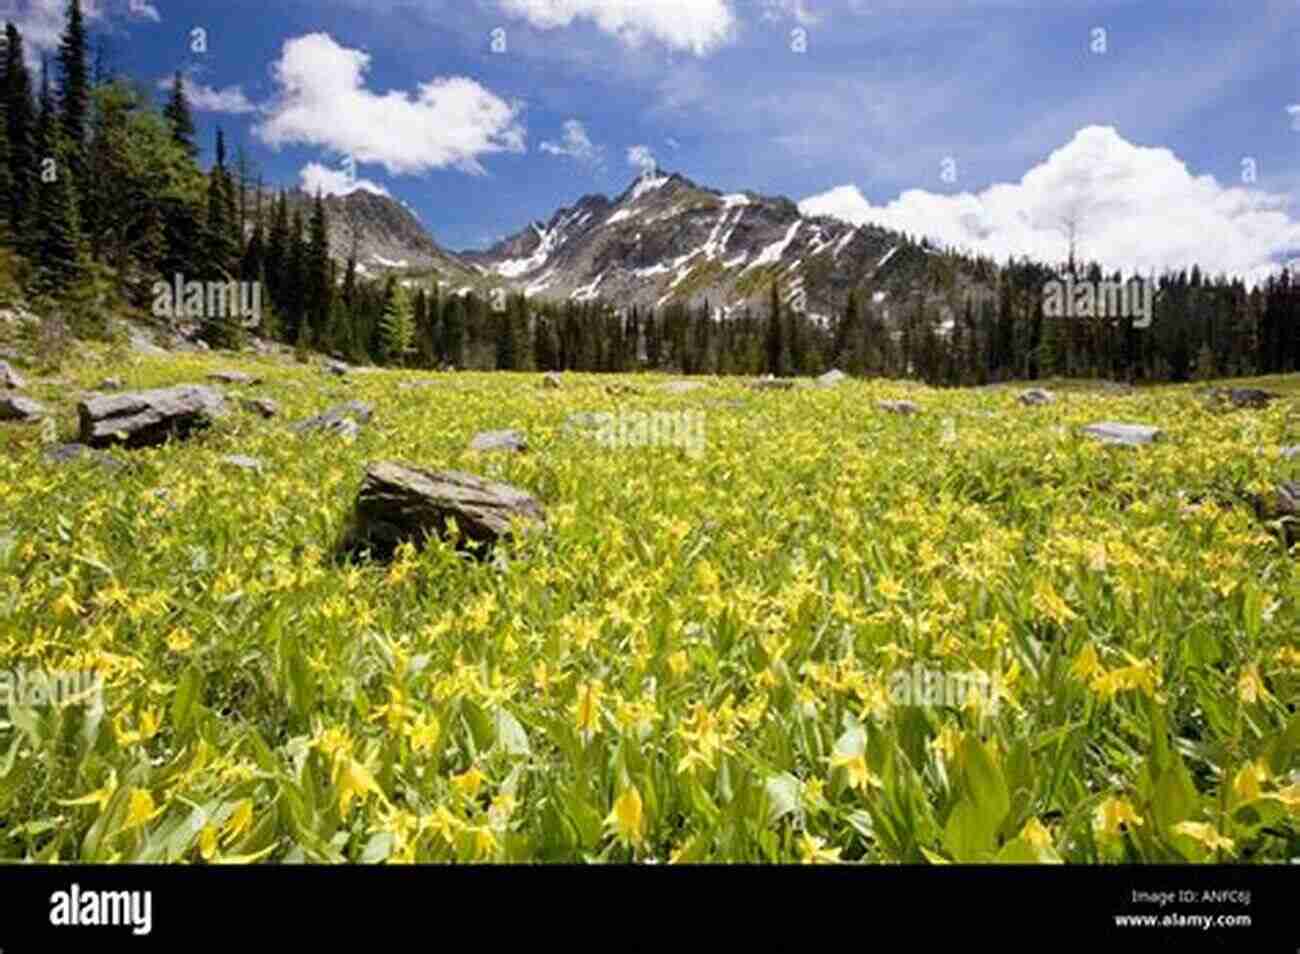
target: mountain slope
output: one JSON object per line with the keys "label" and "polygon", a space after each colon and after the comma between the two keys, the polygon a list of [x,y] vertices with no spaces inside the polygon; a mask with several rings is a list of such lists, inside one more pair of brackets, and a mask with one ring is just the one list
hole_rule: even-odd
{"label": "mountain slope", "polygon": [[533,297],[581,301],[599,298],[618,304],[663,307],[675,302],[693,306],[706,302],[725,311],[765,302],[774,279],[780,282],[783,300],[815,317],[841,309],[851,289],[880,301],[918,286],[930,271],[926,250],[894,232],[870,226],[856,227],[828,217],[804,217],[792,200],[749,192],[728,194],[699,186],[679,174],[648,174],[640,176],[615,200],[592,194],[557,212],[548,223],[536,223],[486,251],[460,253],[460,258],[500,285]]}

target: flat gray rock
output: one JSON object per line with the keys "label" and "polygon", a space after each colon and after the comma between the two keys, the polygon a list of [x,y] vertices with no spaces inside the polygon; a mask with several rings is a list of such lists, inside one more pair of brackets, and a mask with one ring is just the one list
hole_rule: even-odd
{"label": "flat gray rock", "polygon": [[39,402],[21,395],[5,393],[0,395],[0,421],[33,422],[48,416],[48,410]]}
{"label": "flat gray rock", "polygon": [[795,386],[796,382],[792,379],[779,379],[772,377],[766,377],[750,382],[749,387],[755,390],[792,390]]}
{"label": "flat gray rock", "polygon": [[1260,520],[1269,522],[1281,520],[1287,547],[1300,543],[1300,481],[1289,481],[1279,485],[1272,493],[1256,497],[1255,501],[1256,513]]}
{"label": "flat gray rock", "polygon": [[70,443],[50,448],[44,452],[43,457],[48,462],[61,465],[84,461],[93,463],[110,470],[119,470],[126,466],[123,462],[104,452],[92,449],[82,444]]}
{"label": "flat gray rock", "polygon": [[518,452],[526,452],[528,448],[527,440],[524,434],[517,430],[505,430],[479,433],[472,440],[470,444],[470,450],[485,452],[497,451]]}
{"label": "flat gray rock", "polygon": [[80,442],[91,447],[103,447],[121,444],[130,447],[158,446],[171,438],[183,438],[208,425],[213,417],[224,412],[224,401],[220,394],[206,387],[194,385],[185,385],[177,387],[94,397],[79,403]]}
{"label": "flat gray rock", "polygon": [[680,394],[689,393],[704,388],[705,383],[697,381],[675,381],[666,383],[661,386],[661,390],[673,394]]}
{"label": "flat gray rock", "polygon": [[847,379],[847,375],[837,369],[832,369],[816,379],[817,386],[824,388],[830,388],[835,387]]}
{"label": "flat gray rock", "polygon": [[20,390],[26,388],[26,380],[6,361],[0,360],[0,389]]}
{"label": "flat gray rock", "polygon": [[914,402],[903,400],[898,401],[881,401],[877,402],[877,409],[883,412],[908,416],[919,414],[922,409]]}
{"label": "flat gray rock", "polygon": [[1054,403],[1056,399],[1053,393],[1044,389],[1036,388],[1025,390],[1019,395],[1018,399],[1021,404],[1027,406],[1042,406]]}
{"label": "flat gray rock", "polygon": [[1279,395],[1262,389],[1245,387],[1226,387],[1213,389],[1210,393],[1211,400],[1222,405],[1230,405],[1234,408],[1262,409],[1267,407],[1271,402],[1278,399]]}
{"label": "flat gray rock", "polygon": [[1300,456],[1300,445],[1284,447],[1281,450],[1281,457],[1284,459],[1294,459]]}
{"label": "flat gray rock", "polygon": [[97,390],[101,392],[114,392],[122,390],[124,386],[122,379],[116,377],[112,377],[104,380],[97,386]]}
{"label": "flat gray rock", "polygon": [[544,523],[547,515],[539,502],[525,491],[459,471],[432,471],[399,462],[379,462],[369,465],[358,496],[353,525],[344,540],[344,550],[354,553],[366,551],[381,559],[390,559],[396,547],[407,541],[421,547],[430,536],[445,537],[450,521],[454,521],[464,542],[490,547],[511,531],[513,519],[530,524]]}
{"label": "flat gray rock", "polygon": [[360,431],[360,425],[369,422],[373,416],[374,408],[368,403],[354,400],[335,406],[318,416],[291,425],[291,429],[298,433],[303,434],[318,431],[332,432],[347,437],[355,437]]}
{"label": "flat gray rock", "polygon": [[262,379],[243,372],[232,370],[223,370],[208,375],[208,379],[215,382],[232,385],[255,385],[260,384]]}
{"label": "flat gray rock", "polygon": [[222,458],[222,463],[228,466],[252,472],[261,473],[263,469],[263,464],[259,459],[247,456],[239,455],[231,455]]}
{"label": "flat gray rock", "polygon": [[1140,446],[1152,443],[1162,438],[1162,432],[1157,428],[1145,425],[1110,422],[1103,422],[1084,427],[1084,433],[1107,444],[1126,446]]}
{"label": "flat gray rock", "polygon": [[347,375],[351,369],[348,365],[340,361],[330,360],[323,364],[323,370],[336,376],[342,377]]}
{"label": "flat gray rock", "polygon": [[549,372],[543,376],[542,383],[543,388],[550,389],[560,389],[563,385],[561,375],[555,372]]}
{"label": "flat gray rock", "polygon": [[257,398],[255,399],[247,399],[242,402],[243,408],[250,413],[254,413],[266,419],[270,419],[278,416],[280,409],[278,403],[273,400],[265,398]]}

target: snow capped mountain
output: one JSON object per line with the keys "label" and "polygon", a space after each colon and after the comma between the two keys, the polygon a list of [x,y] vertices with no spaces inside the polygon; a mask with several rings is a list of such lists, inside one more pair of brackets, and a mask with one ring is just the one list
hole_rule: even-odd
{"label": "snow capped mountain", "polygon": [[[748,306],[763,311],[775,282],[784,303],[815,317],[841,312],[850,293],[856,291],[859,301],[879,303],[889,297],[902,298],[919,288],[937,288],[940,260],[898,233],[870,225],[857,226],[829,217],[804,215],[790,199],[747,192],[726,193],[698,185],[679,173],[646,172],[634,179],[617,199],[592,194],[484,250],[450,253],[438,247],[411,216],[386,197],[367,196],[366,203],[391,205],[404,228],[397,237],[390,222],[381,241],[370,241],[362,261],[370,274],[385,268],[430,272],[438,281],[487,295],[499,290],[555,301],[589,302],[600,299],[621,307],[709,306],[731,313]],[[386,217],[371,213],[366,220],[384,224]]]}
{"label": "snow capped mountain", "polygon": [[614,200],[596,195],[583,197],[575,206],[559,210],[548,223],[535,223],[486,251],[461,253],[490,281],[508,289],[555,300],[588,301],[598,297],[621,306],[709,305],[730,310],[767,301],[773,281],[780,282],[783,300],[810,313],[831,313],[842,308],[849,290],[886,278],[893,269],[886,267],[909,246],[902,236],[875,227],[858,227],[826,217],[805,217],[790,199],[746,193],[724,193],[698,185],[678,173],[645,172]]}

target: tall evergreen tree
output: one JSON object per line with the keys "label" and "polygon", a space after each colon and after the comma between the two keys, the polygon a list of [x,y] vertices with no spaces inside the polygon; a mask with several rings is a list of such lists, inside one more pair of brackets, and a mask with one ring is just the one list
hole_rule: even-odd
{"label": "tall evergreen tree", "polygon": [[191,159],[197,159],[199,152],[195,138],[196,130],[185,88],[184,79],[181,71],[177,70],[174,75],[169,101],[163,111],[164,116],[171,130],[173,140],[182,147]]}
{"label": "tall evergreen tree", "polygon": [[333,296],[333,283],[331,279],[331,260],[329,254],[327,215],[322,195],[318,190],[314,200],[308,228],[308,241],[306,254],[305,297],[305,307],[312,335],[319,338],[324,335],[331,313],[331,300]]}
{"label": "tall evergreen tree", "polygon": [[66,26],[62,36],[58,55],[61,79],[60,96],[60,117],[67,146],[68,161],[74,177],[74,184],[79,187],[84,183],[85,166],[84,157],[90,110],[90,83],[88,53],[88,40],[80,0],[68,0],[66,11]]}
{"label": "tall evergreen tree", "polygon": [[9,221],[16,237],[21,241],[24,220],[31,211],[33,192],[36,182],[36,125],[33,107],[31,73],[26,65],[22,36],[13,23],[7,23],[5,30],[4,88],[3,93],[5,120],[7,135],[10,188],[9,201]]}

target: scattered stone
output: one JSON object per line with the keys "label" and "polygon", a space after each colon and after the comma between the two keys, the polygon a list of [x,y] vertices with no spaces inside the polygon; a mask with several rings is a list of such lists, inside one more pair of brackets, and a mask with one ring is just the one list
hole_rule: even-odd
{"label": "scattered stone", "polygon": [[0,389],[23,390],[26,386],[26,380],[7,362],[0,359]]}
{"label": "scattered stone", "polygon": [[1282,458],[1288,460],[1300,457],[1300,445],[1282,447],[1280,454]]}
{"label": "scattered stone", "polygon": [[1290,481],[1279,485],[1271,495],[1255,497],[1255,507],[1258,518],[1266,522],[1281,521],[1287,547],[1300,543],[1300,481]]}
{"label": "scattered stone", "polygon": [[242,403],[243,408],[248,412],[257,414],[266,420],[278,416],[280,409],[278,403],[273,400],[265,398],[257,398],[255,399],[245,399]]}
{"label": "scattered stone", "polygon": [[1056,399],[1053,393],[1044,389],[1036,388],[1025,390],[1020,394],[1018,399],[1021,404],[1025,406],[1042,406],[1054,403]]}
{"label": "scattered stone", "polygon": [[240,371],[226,370],[212,373],[208,375],[209,380],[224,384],[253,386],[262,383],[261,379]]}
{"label": "scattered stone", "polygon": [[95,397],[79,403],[80,442],[92,447],[104,447],[119,443],[131,447],[157,446],[172,437],[183,438],[209,424],[212,418],[224,410],[223,396],[208,388],[195,385]]}
{"label": "scattered stone", "polygon": [[554,372],[548,372],[543,376],[542,383],[543,388],[548,389],[560,389],[563,385],[561,374]]}
{"label": "scattered stone", "polygon": [[1144,425],[1109,422],[1104,422],[1084,427],[1084,433],[1109,445],[1138,446],[1150,444],[1162,438],[1162,433],[1159,429]]}
{"label": "scattered stone", "polygon": [[325,372],[341,377],[346,376],[351,370],[348,365],[340,361],[334,360],[327,360],[322,367]]}
{"label": "scattered stone", "polygon": [[48,410],[39,402],[17,394],[0,394],[0,421],[34,422],[48,416]]}
{"label": "scattered stone", "polygon": [[470,445],[470,450],[487,452],[494,451],[526,452],[528,448],[526,437],[518,430],[504,430],[481,433],[475,436]]}
{"label": "scattered stone", "polygon": [[604,391],[611,396],[617,396],[636,395],[642,393],[640,388],[631,385],[620,383],[614,383],[606,386]]}
{"label": "scattered stone", "polygon": [[611,418],[608,413],[598,412],[585,412],[574,412],[567,417],[563,428],[565,432],[571,432],[577,430],[583,431],[593,429],[597,429],[606,425]]}
{"label": "scattered stone", "polygon": [[351,438],[359,434],[361,425],[369,422],[375,409],[368,403],[354,400],[331,408],[322,414],[290,426],[293,430],[300,434],[316,431],[327,431]]}
{"label": "scattered stone", "polygon": [[661,386],[661,390],[669,393],[678,394],[682,394],[705,388],[705,383],[698,381],[675,381],[666,383]]}
{"label": "scattered stone", "polygon": [[122,390],[124,386],[122,379],[115,377],[104,379],[97,387],[97,391],[104,392],[113,392]]}
{"label": "scattered stone", "polygon": [[61,465],[83,460],[91,462],[110,470],[119,470],[126,466],[123,462],[105,452],[92,449],[83,444],[69,443],[50,448],[44,452],[43,456],[48,462]]}
{"label": "scattered stone", "polygon": [[262,462],[256,458],[240,455],[231,455],[222,458],[222,463],[232,467],[253,472],[261,473],[263,468]]}
{"label": "scattered stone", "polygon": [[921,408],[913,402],[904,400],[898,401],[881,401],[877,402],[877,408],[882,412],[902,415],[907,416],[916,415],[921,412]]}
{"label": "scattered stone", "polygon": [[408,542],[421,547],[430,536],[444,537],[453,519],[460,533],[461,543],[482,544],[486,550],[511,531],[512,520],[520,519],[531,525],[546,522],[545,510],[533,496],[517,488],[458,471],[432,471],[397,462],[380,462],[369,465],[359,493],[353,525],[343,540],[344,552],[359,553],[367,551],[379,559],[390,559],[398,545]]}
{"label": "scattered stone", "polygon": [[750,382],[749,387],[755,390],[790,390],[794,388],[796,382],[792,379],[778,379],[770,375],[769,376]]}
{"label": "scattered stone", "polygon": [[816,379],[817,386],[824,388],[834,388],[847,379],[847,375],[837,369],[832,369]]}
{"label": "scattered stone", "polygon": [[1211,400],[1221,405],[1229,404],[1234,408],[1264,409],[1280,396],[1271,392],[1256,388],[1236,387],[1238,388],[1217,388],[1210,392]]}

